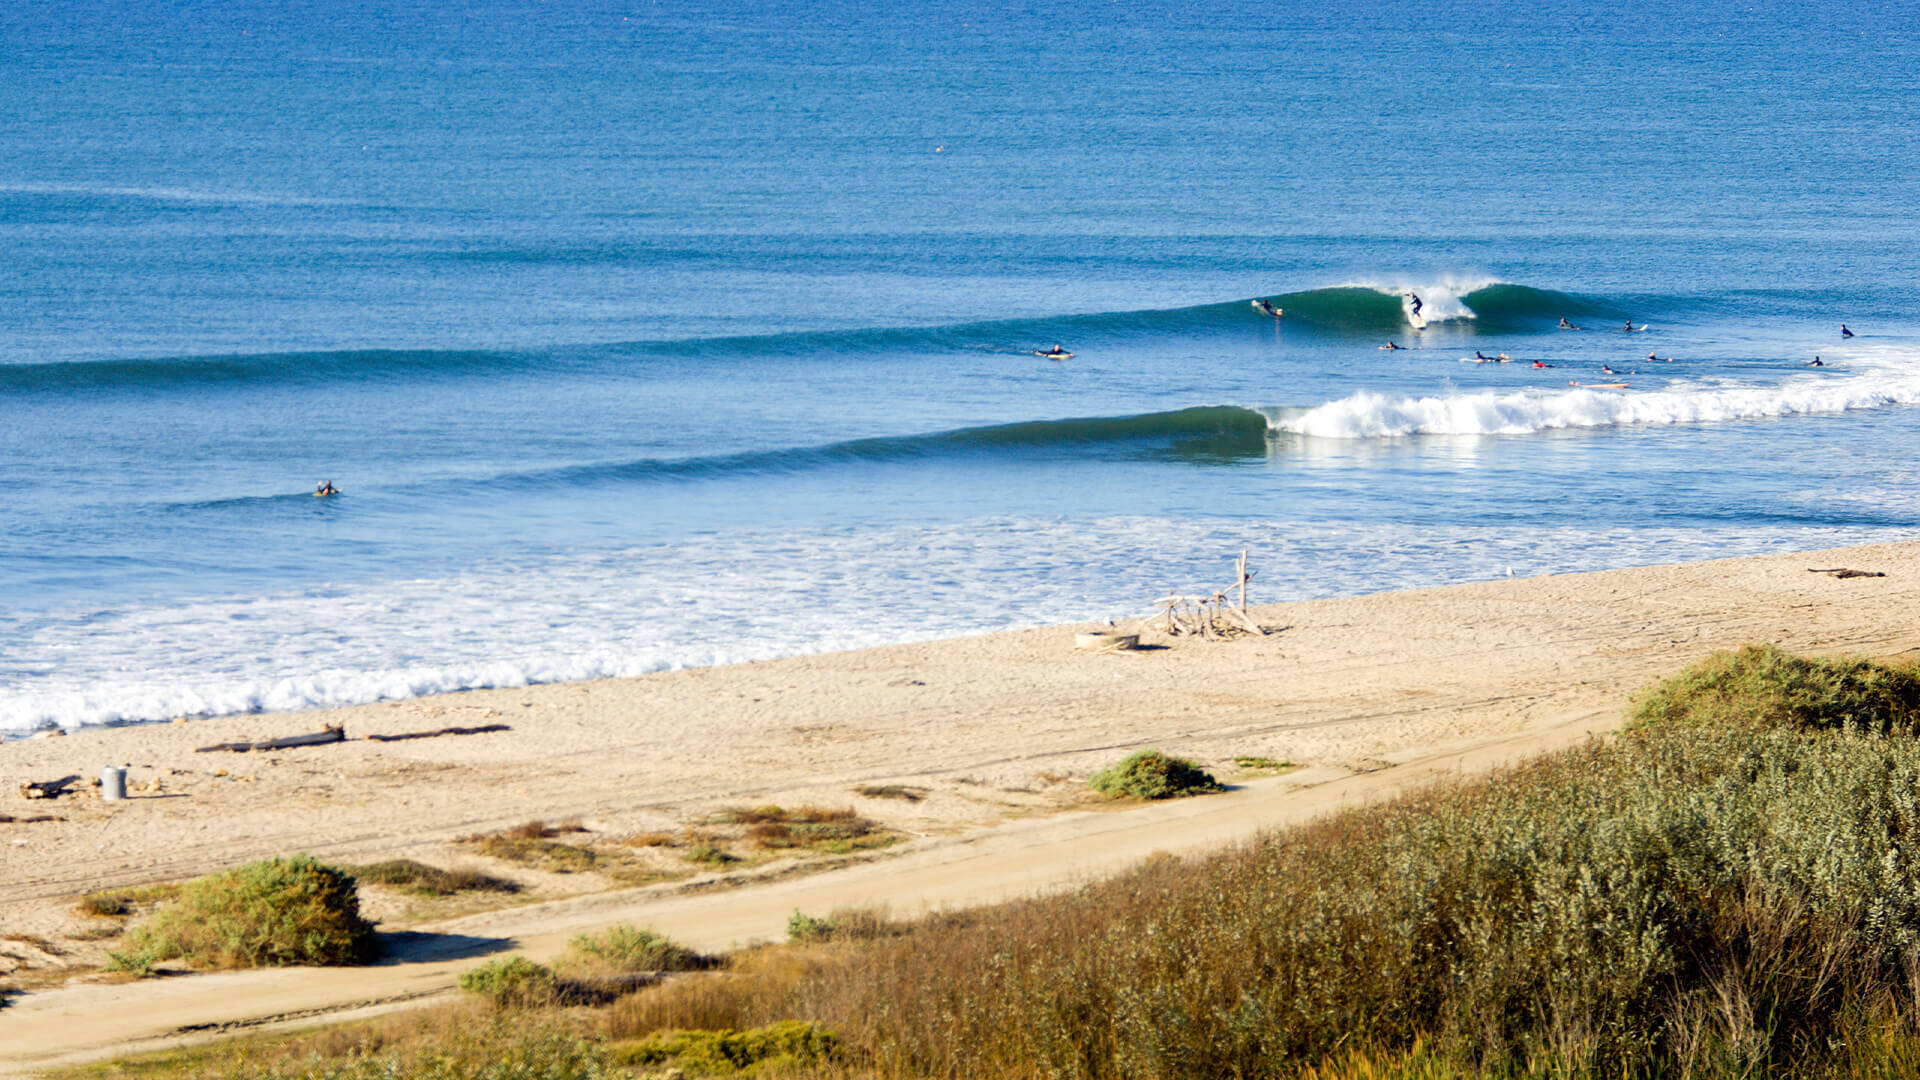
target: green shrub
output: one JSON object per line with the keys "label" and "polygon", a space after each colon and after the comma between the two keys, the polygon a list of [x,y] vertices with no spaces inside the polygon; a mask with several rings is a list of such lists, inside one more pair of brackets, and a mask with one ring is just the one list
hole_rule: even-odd
{"label": "green shrub", "polygon": [[790,916],[787,926],[789,940],[798,942],[826,940],[832,936],[834,927],[830,918],[809,916],[796,909]]}
{"label": "green shrub", "polygon": [[1661,681],[1636,699],[1635,726],[1670,724],[1750,725],[1810,729],[1841,728],[1912,736],[1920,733],[1920,670],[1913,666],[1890,666],[1859,659],[1802,658],[1770,647],[1748,646],[1738,651],[1717,653],[1677,676]]}
{"label": "green shrub", "polygon": [[177,899],[161,907],[129,931],[123,962],[129,970],[148,971],[154,963],[176,958],[203,969],[293,965],[350,965],[370,960],[376,946],[372,926],[360,916],[354,879],[303,854],[253,863],[184,884]]}
{"label": "green shrub", "polygon": [[552,1004],[558,996],[556,976],[552,969],[519,956],[511,956],[497,959],[461,974],[457,982],[461,989],[485,999],[499,1008],[524,1008]]}
{"label": "green shrub", "polygon": [[677,944],[647,929],[621,924],[595,934],[581,934],[570,940],[567,952],[554,967],[570,975],[600,975],[604,974],[703,970],[714,966],[715,960]]}
{"label": "green shrub", "polygon": [[611,1057],[623,1064],[654,1067],[670,1066],[690,1076],[723,1076],[742,1071],[781,1071],[824,1063],[834,1057],[840,1042],[832,1032],[816,1023],[788,1020],[744,1031],[722,1030],[670,1031],[611,1047]]}
{"label": "green shrub", "polygon": [[1118,763],[1095,774],[1088,782],[1093,789],[1110,797],[1131,796],[1147,799],[1161,799],[1202,794],[1224,790],[1215,778],[1190,761],[1169,756],[1156,749],[1143,749],[1132,754]]}

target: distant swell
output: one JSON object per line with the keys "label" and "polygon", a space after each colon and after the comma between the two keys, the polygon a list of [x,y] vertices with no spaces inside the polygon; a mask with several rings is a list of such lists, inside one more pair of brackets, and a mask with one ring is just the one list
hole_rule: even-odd
{"label": "distant swell", "polygon": [[[919,327],[868,328],[500,350],[370,349],[237,355],[107,359],[0,365],[0,392],[60,392],[73,389],[195,390],[234,383],[325,384],[365,381],[430,382],[448,378],[506,377],[557,371],[594,373],[619,371],[662,358],[719,361],[977,356],[983,353],[1031,361],[1033,349],[1068,341],[1076,348],[1184,342],[1206,337],[1239,337],[1275,321],[1253,309],[1246,297],[1180,308],[1076,314]],[[1285,334],[1345,338],[1401,334],[1408,327],[1407,291],[1420,294],[1428,322],[1490,333],[1547,332],[1560,317],[1617,316],[1617,302],[1509,283],[1507,282],[1348,284],[1263,297],[1285,312],[1278,325]],[[1665,317],[1659,306],[1642,297],[1632,311],[1641,319]]]}
{"label": "distant swell", "polygon": [[1573,389],[1550,393],[1495,392],[1414,398],[1364,392],[1275,420],[1278,430],[1322,438],[1358,439],[1415,435],[1520,434],[1547,430],[1625,425],[1739,421],[1808,414],[1824,414],[1920,403],[1920,376],[1881,376],[1831,380],[1809,377],[1765,387],[1678,388],[1642,393]]}

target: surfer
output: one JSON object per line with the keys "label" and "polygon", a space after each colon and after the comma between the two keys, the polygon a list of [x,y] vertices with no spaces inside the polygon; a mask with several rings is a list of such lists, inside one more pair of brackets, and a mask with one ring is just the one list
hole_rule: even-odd
{"label": "surfer", "polygon": [[1630,319],[1626,321],[1623,327],[1623,332],[1634,332],[1635,328]]}
{"label": "surfer", "polygon": [[1551,366],[1540,360],[1537,359],[1532,362],[1532,367],[1538,369],[1543,369]]}
{"label": "surfer", "polygon": [[316,489],[313,493],[315,497],[328,497],[338,494],[338,491],[330,480],[323,480],[317,484]]}
{"label": "surfer", "polygon": [[1650,352],[1646,359],[1651,362],[1671,362],[1672,358],[1671,357],[1663,359],[1658,357],[1654,353]]}
{"label": "surfer", "polygon": [[1559,319],[1558,328],[1568,330],[1580,330],[1581,328],[1572,324],[1563,316]]}
{"label": "surfer", "polygon": [[1841,324],[1840,328],[1842,339],[1849,339],[1855,336],[1851,330],[1844,324]]}
{"label": "surfer", "polygon": [[1421,315],[1423,304],[1419,297],[1414,292],[1408,292],[1404,294],[1409,299],[1409,307],[1412,315],[1417,318]]}
{"label": "surfer", "polygon": [[1817,355],[1813,360],[1809,362],[1808,366],[1815,367],[1823,367],[1823,360]]}
{"label": "surfer", "polygon": [[1251,305],[1257,312],[1277,319],[1283,316],[1283,308],[1277,307],[1262,299],[1251,300]]}
{"label": "surfer", "polygon": [[1601,370],[1603,374],[1612,375],[1616,373],[1607,365],[1603,364]]}
{"label": "surfer", "polygon": [[1034,355],[1056,359],[1061,359],[1070,357],[1074,354],[1066,350],[1059,344],[1055,344],[1051,349],[1043,351],[1037,351]]}
{"label": "surfer", "polygon": [[1481,362],[1492,362],[1495,358],[1486,357],[1477,349],[1474,354],[1474,360]]}
{"label": "surfer", "polygon": [[1405,347],[1400,346],[1390,339],[1385,345],[1378,347],[1382,350],[1386,350],[1390,351],[1397,350],[1403,350]]}

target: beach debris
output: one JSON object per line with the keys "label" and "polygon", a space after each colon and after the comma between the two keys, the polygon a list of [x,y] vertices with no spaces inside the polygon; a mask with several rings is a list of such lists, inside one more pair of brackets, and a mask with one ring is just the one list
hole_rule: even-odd
{"label": "beach debris", "polygon": [[68,790],[82,779],[80,775],[74,774],[54,780],[40,781],[26,781],[21,783],[18,788],[20,796],[24,799],[34,800],[39,799],[56,799],[66,794],[75,793]]}
{"label": "beach debris", "polygon": [[481,726],[465,727],[445,727],[437,730],[395,734],[370,734],[364,737],[371,741],[386,742],[411,740],[437,737],[479,734],[513,730],[507,724],[490,724]]}
{"label": "beach debris", "polygon": [[1112,650],[1125,650],[1137,647],[1139,643],[1139,634],[1122,634],[1116,628],[1075,633],[1075,643],[1077,648],[1103,651]]}
{"label": "beach debris", "polygon": [[[1251,616],[1247,609],[1247,586],[1253,575],[1248,566],[1248,553],[1245,548],[1235,562],[1236,582],[1207,594],[1171,594],[1154,601],[1160,608],[1165,630],[1170,636],[1193,635],[1216,640],[1239,632],[1264,637],[1267,632]],[[1229,598],[1237,589],[1237,601]]]}
{"label": "beach debris", "polygon": [[22,817],[0,814],[0,824],[27,824],[63,821],[67,819],[58,816],[41,814]]}
{"label": "beach debris", "polygon": [[254,742],[234,742],[217,744],[195,749],[200,753],[221,751],[242,752],[263,751],[330,744],[346,741],[344,725],[334,726],[329,725],[319,732],[304,735],[290,736]]}
{"label": "beach debris", "polygon": [[1874,571],[1868,571],[1850,568],[1808,568],[1808,572],[1828,574],[1833,577],[1841,579],[1869,577],[1883,577],[1887,576],[1884,572]]}

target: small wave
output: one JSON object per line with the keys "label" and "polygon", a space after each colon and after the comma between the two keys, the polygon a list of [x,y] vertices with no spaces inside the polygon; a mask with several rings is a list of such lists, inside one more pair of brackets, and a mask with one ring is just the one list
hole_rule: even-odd
{"label": "small wave", "polygon": [[934,433],[861,439],[813,447],[802,447],[685,459],[652,459],[576,466],[512,474],[496,478],[492,484],[510,487],[550,487],[595,482],[706,478],[730,474],[788,472],[852,462],[891,462],[987,454],[1013,454],[1084,447],[1096,450],[1119,445],[1161,449],[1190,458],[1227,458],[1264,452],[1269,423],[1262,413],[1234,406],[1199,406],[1179,410],[1127,416],[1056,419],[977,427]]}
{"label": "small wave", "polygon": [[1467,435],[1522,434],[1550,430],[1642,424],[1672,424],[1750,420],[1809,414],[1824,414],[1920,403],[1920,376],[1883,376],[1846,379],[1796,378],[1775,386],[1683,387],[1640,393],[1624,393],[1575,388],[1556,392],[1490,392],[1414,398],[1364,392],[1273,420],[1276,430],[1320,438],[1361,439],[1417,435]]}

